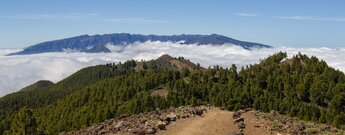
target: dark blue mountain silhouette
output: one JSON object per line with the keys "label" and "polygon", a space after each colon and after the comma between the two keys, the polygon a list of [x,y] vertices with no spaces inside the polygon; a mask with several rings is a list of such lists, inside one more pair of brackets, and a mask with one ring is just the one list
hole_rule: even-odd
{"label": "dark blue mountain silhouette", "polygon": [[119,45],[123,46],[137,42],[156,41],[166,42],[168,41],[173,42],[177,42],[184,41],[182,44],[212,45],[216,45],[231,44],[240,46],[246,49],[255,48],[267,48],[272,47],[267,45],[256,43],[241,41],[224,36],[215,34],[209,35],[174,35],[170,36],[146,35],[137,34],[119,33],[114,34],[96,35],[91,36],[89,35],[83,35],[75,37],[58,40],[45,42],[34,45],[27,48],[20,52],[13,53],[8,55],[24,55],[41,53],[54,52],[62,52],[66,50],[72,50],[80,52],[94,53],[105,52],[110,52],[105,46],[106,44]]}

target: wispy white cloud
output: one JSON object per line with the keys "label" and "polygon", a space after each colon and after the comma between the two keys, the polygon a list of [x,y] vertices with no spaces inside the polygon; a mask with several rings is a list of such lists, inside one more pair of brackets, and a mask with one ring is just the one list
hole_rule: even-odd
{"label": "wispy white cloud", "polygon": [[235,13],[233,14],[237,16],[248,17],[254,17],[258,16],[258,14],[252,13]]}
{"label": "wispy white cloud", "polygon": [[[169,42],[146,42],[144,43],[137,43],[126,46],[116,46],[106,45],[114,52],[110,53],[96,53],[92,54],[86,53],[50,53],[22,56],[0,56],[0,79],[0,93],[0,97],[6,94],[16,91],[21,88],[40,80],[50,80],[56,82],[72,74],[78,70],[85,67],[100,64],[130,60],[130,59],[141,60],[148,60],[155,59],[164,54],[169,54],[175,57],[182,56],[189,59],[193,62],[198,63],[205,67],[217,65],[228,67],[232,64],[240,66],[256,63],[272,54],[282,51],[287,52],[290,57],[300,52],[312,56],[316,56],[326,61],[330,66],[345,72],[345,49],[317,48],[301,48],[281,47],[246,50],[241,47],[232,45],[222,45],[218,46],[208,45],[185,45]],[[0,52],[14,52],[7,50],[1,51],[0,49]]]}
{"label": "wispy white cloud", "polygon": [[143,24],[162,23],[169,23],[169,21],[157,19],[151,19],[139,17],[120,17],[120,18],[105,16],[95,13],[69,13],[65,14],[26,14],[6,15],[0,15],[0,19],[5,19],[24,20],[29,20],[44,21],[48,20],[55,21],[71,21],[91,19],[94,21],[99,21],[116,23],[133,24]]}
{"label": "wispy white cloud", "polygon": [[150,19],[144,18],[135,17],[133,18],[112,18],[100,19],[100,21],[108,22],[117,23],[124,23],[139,24],[154,23],[169,23],[169,21],[163,20]]}
{"label": "wispy white cloud", "polygon": [[308,16],[280,16],[276,17],[272,17],[278,19],[294,20],[302,20],[317,21],[332,21],[341,22],[345,22],[345,17],[324,17]]}
{"label": "wispy white cloud", "polygon": [[69,13],[67,14],[25,14],[7,15],[0,15],[0,18],[7,19],[27,20],[78,20],[95,17],[99,15],[96,13],[89,13],[85,14],[77,13]]}
{"label": "wispy white cloud", "polygon": [[271,16],[271,17],[267,15],[260,14],[260,15],[256,13],[234,13],[233,15],[237,16],[246,17],[257,17],[259,16],[267,18],[281,19],[288,20],[297,20],[314,21],[324,21],[341,22],[345,22],[345,17],[330,17],[314,16],[304,16],[300,15],[290,16]]}

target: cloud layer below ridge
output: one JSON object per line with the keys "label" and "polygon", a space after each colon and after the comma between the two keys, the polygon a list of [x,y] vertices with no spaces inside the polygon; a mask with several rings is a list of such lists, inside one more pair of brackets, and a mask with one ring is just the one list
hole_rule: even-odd
{"label": "cloud layer below ridge", "polygon": [[260,60],[280,51],[286,51],[290,57],[300,52],[304,54],[315,56],[326,61],[330,66],[345,72],[345,49],[317,48],[299,48],[281,47],[246,50],[239,46],[227,45],[216,46],[208,45],[182,45],[177,43],[165,42],[146,42],[125,46],[114,46],[108,45],[108,48],[114,52],[110,53],[96,53],[92,54],[88,53],[48,53],[32,55],[4,56],[4,55],[17,50],[0,49],[0,97],[18,90],[39,80],[50,80],[54,82],[58,82],[82,68],[89,66],[114,62],[124,61],[132,59],[137,60],[148,60],[155,59],[164,54],[168,54],[175,57],[182,56],[190,60],[195,63],[199,63],[205,67],[217,65],[228,67],[232,64],[240,66],[257,63]]}

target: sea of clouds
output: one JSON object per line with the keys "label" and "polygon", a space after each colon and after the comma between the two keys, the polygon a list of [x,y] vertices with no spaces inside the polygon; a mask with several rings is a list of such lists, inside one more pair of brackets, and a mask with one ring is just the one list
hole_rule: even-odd
{"label": "sea of clouds", "polygon": [[49,53],[30,55],[6,56],[5,55],[10,53],[19,51],[21,49],[0,49],[0,97],[18,90],[39,80],[49,80],[55,82],[57,82],[67,77],[77,71],[85,67],[113,62],[117,63],[120,61],[124,61],[132,59],[137,60],[148,60],[155,59],[164,54],[168,54],[174,57],[182,56],[190,60],[195,63],[199,63],[205,67],[217,65],[228,67],[232,64],[243,66],[256,63],[269,56],[280,51],[287,52],[290,58],[291,57],[299,52],[311,56],[315,56],[326,61],[330,66],[345,72],[345,49],[319,48],[302,48],[280,47],[248,50],[238,46],[230,45],[223,45],[219,46],[211,45],[183,45],[178,43],[166,42],[147,42],[143,43],[137,43],[126,46],[118,46],[106,45],[113,53]]}

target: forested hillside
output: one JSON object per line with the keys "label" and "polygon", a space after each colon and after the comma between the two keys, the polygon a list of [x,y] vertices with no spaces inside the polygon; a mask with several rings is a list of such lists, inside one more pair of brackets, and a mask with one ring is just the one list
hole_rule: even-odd
{"label": "forested hillside", "polygon": [[[1,133],[14,134],[28,130],[26,133],[55,134],[64,131],[76,130],[112,118],[154,110],[156,108],[167,108],[173,106],[210,104],[221,107],[225,107],[229,110],[236,110],[250,107],[265,112],[275,110],[281,113],[304,120],[331,124],[342,129],[345,123],[345,77],[344,73],[329,67],[326,63],[315,58],[299,54],[288,60],[286,53],[277,53],[256,64],[244,67],[239,71],[234,64],[229,68],[224,68],[217,66],[206,69],[190,62],[181,57],[176,59],[166,55],[154,61],[142,62],[129,61],[123,64],[109,64],[83,69],[63,81],[40,90],[21,91],[4,97],[0,99],[0,105]],[[159,90],[164,90],[168,92],[167,96],[162,96],[150,94]],[[20,120],[24,116],[31,121]],[[18,122],[28,126],[22,128]]]}
{"label": "forested hillside", "polygon": [[1,98],[0,99],[0,135],[6,130],[10,129],[10,122],[12,121],[14,114],[18,112],[20,108],[26,106],[26,107],[34,109],[39,107],[43,107],[52,103],[62,98],[64,98],[71,93],[80,91],[84,87],[91,85],[96,82],[103,79],[111,77],[116,75],[127,74],[128,71],[121,68],[114,71],[110,70],[106,65],[100,65],[98,66],[90,67],[83,69],[79,71],[67,78],[55,84],[42,85],[43,80],[24,88],[18,92],[10,94]]}
{"label": "forested hillside", "polygon": [[48,83],[47,81],[39,81],[36,83],[24,88],[18,92],[10,94],[1,98],[0,99],[0,134],[4,133],[4,131],[9,130],[11,121],[16,113],[23,107],[32,108],[30,109],[42,108],[55,102],[60,99],[66,98],[69,94],[78,92],[82,90],[82,88],[92,85],[97,82],[107,78],[118,76],[124,76],[132,74],[135,70],[139,71],[143,70],[152,72],[158,70],[182,70],[182,67],[179,68],[169,61],[174,62],[183,67],[183,63],[188,63],[190,68],[197,65],[190,64],[192,63],[180,57],[178,61],[169,56],[163,56],[159,59],[154,61],[142,62],[128,61],[124,63],[120,63],[116,65],[113,63],[85,68],[75,73],[69,77],[55,84]]}

